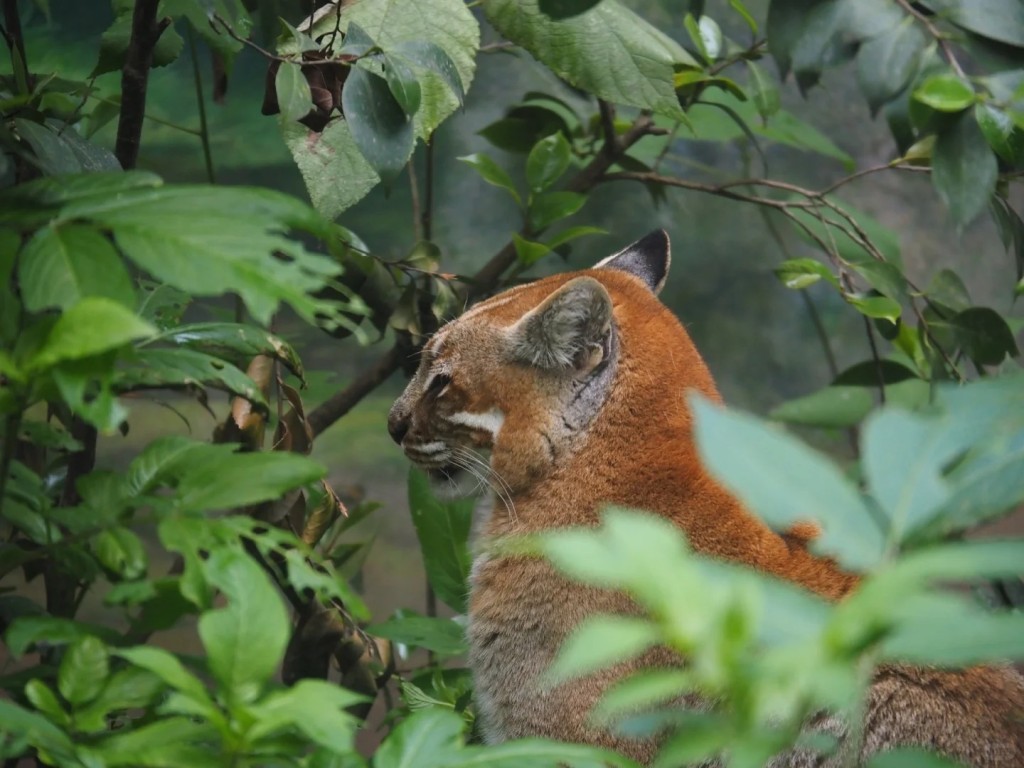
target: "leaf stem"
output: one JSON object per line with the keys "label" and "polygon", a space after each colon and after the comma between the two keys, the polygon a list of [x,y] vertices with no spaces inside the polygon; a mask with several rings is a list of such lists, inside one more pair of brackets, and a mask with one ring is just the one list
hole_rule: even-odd
{"label": "leaf stem", "polygon": [[201,71],[199,66],[197,49],[194,32],[191,25],[187,25],[186,31],[189,44],[200,126],[199,131],[199,136],[202,146],[207,179],[210,184],[216,183],[216,178],[211,149],[207,116],[204,97]]}
{"label": "leaf stem", "polygon": [[935,40],[947,61],[957,76],[964,80],[969,79],[953,52],[946,35],[923,13],[916,9],[909,0],[896,0],[898,5],[920,23]]}

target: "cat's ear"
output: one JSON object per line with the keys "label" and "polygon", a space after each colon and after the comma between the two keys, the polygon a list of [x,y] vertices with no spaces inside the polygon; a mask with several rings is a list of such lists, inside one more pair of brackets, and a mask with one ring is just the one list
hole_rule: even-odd
{"label": "cat's ear", "polygon": [[514,357],[520,361],[545,369],[583,374],[593,369],[603,358],[603,342],[611,327],[612,313],[612,301],[604,286],[592,277],[579,277],[569,281],[548,296],[544,301],[521,318],[511,329]]}
{"label": "cat's ear", "polygon": [[604,259],[595,265],[595,268],[610,268],[627,272],[639,278],[656,294],[661,291],[667,278],[671,261],[670,244],[668,234],[662,229],[654,231],[620,251]]}

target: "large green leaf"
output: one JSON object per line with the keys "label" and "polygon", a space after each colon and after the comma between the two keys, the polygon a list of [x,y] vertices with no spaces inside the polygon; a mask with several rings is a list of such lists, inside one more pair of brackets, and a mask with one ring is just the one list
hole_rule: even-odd
{"label": "large green leaf", "polygon": [[615,0],[605,0],[584,13],[556,21],[540,11],[538,0],[484,0],[483,5],[487,18],[504,37],[522,46],[558,75],[573,85],[614,103],[649,109],[676,118],[684,117],[673,84],[674,66],[680,64],[696,67],[698,63],[677,43]]}
{"label": "large green leaf", "polygon": [[959,26],[990,39],[1024,48],[1024,6],[1017,0],[924,0],[923,4]]}
{"label": "large green leaf", "polygon": [[254,326],[234,323],[193,323],[173,327],[155,337],[153,341],[166,342],[184,347],[193,348],[223,357],[234,356],[245,362],[258,355],[272,356],[283,363],[302,380],[304,373],[299,356],[290,344],[277,336]]}
{"label": "large green leaf", "polygon": [[212,460],[207,456],[200,464],[198,455],[190,455],[188,461],[179,461],[175,468],[179,478],[175,503],[179,509],[189,512],[224,509],[249,505],[280,497],[287,491],[321,479],[327,471],[324,467],[308,458],[294,453],[269,452],[265,453],[229,453]]}
{"label": "large green leaf", "polygon": [[430,708],[417,711],[393,730],[375,754],[374,768],[448,768],[454,764],[455,753],[462,745],[463,719],[453,711],[440,708]]}
{"label": "large green leaf", "polygon": [[857,54],[858,78],[862,89],[873,112],[902,91],[914,78],[918,70],[927,40],[922,30],[912,17],[907,16],[898,24],[864,43]]}
{"label": "large green leaf", "polygon": [[121,766],[128,768],[176,768],[181,765],[193,768],[216,768],[224,765],[224,760],[211,746],[218,734],[212,724],[187,717],[177,716],[163,718],[134,729],[125,729],[115,732],[96,744],[94,748],[103,761],[103,765],[113,768]]}
{"label": "large green leaf", "polygon": [[433,494],[427,475],[411,467],[408,480],[409,507],[420,544],[424,565],[430,584],[443,601],[460,613],[466,613],[468,588],[467,583],[471,561],[468,544],[474,502],[473,498],[442,502]]}
{"label": "large green leaf", "polygon": [[[90,76],[94,77],[109,72],[119,71],[123,68],[130,41],[132,24],[132,14],[128,8],[118,14],[113,23],[102,34],[99,47],[98,60]],[[182,51],[184,40],[172,25],[164,29],[157,40],[152,52],[152,64],[154,68],[165,66],[174,62]]]}
{"label": "large green leaf", "polygon": [[222,591],[228,602],[226,607],[206,612],[199,618],[198,631],[207,655],[210,669],[228,696],[235,700],[254,701],[281,662],[290,634],[290,623],[284,606],[266,574],[254,560],[238,551],[221,549],[211,554],[204,567],[208,580]]}
{"label": "large green leaf", "polygon": [[233,365],[219,358],[191,349],[144,348],[135,351],[125,366],[118,369],[114,379],[114,390],[121,392],[150,389],[210,386],[247,399],[265,411],[268,406],[258,387],[248,375]]}
{"label": "large green leaf", "polygon": [[971,111],[964,111],[939,132],[934,146],[932,164],[932,179],[935,187],[950,213],[956,226],[962,228],[972,221],[986,206],[995,188],[998,174],[997,160]]}
{"label": "large green leaf", "polygon": [[19,280],[22,298],[26,309],[36,311],[51,307],[67,309],[84,296],[104,296],[134,309],[135,298],[131,280],[113,246],[107,238],[94,227],[71,225],[59,228],[45,227],[39,230],[25,246],[19,260]]}
{"label": "large green leaf", "polygon": [[365,697],[353,693],[332,682],[324,680],[303,679],[288,690],[272,692],[249,710],[256,719],[247,734],[250,739],[258,740],[287,728],[297,730],[314,742],[339,754],[353,751],[353,738],[358,721],[344,709],[364,701]]}
{"label": "large green leaf", "polygon": [[124,305],[104,297],[85,297],[61,315],[50,331],[43,344],[27,364],[30,368],[45,369],[63,361],[72,361],[95,356],[122,346],[134,340],[155,334],[157,329],[141,319]]}
{"label": "large green leaf", "polygon": [[465,653],[467,649],[464,630],[460,625],[450,619],[418,616],[409,616],[390,619],[384,623],[371,625],[366,631],[370,634],[389,639],[396,642],[423,648],[442,655],[455,655]]}
{"label": "large green leaf", "polygon": [[607,615],[591,617],[578,626],[562,645],[554,662],[545,674],[550,682],[560,682],[585,675],[632,659],[659,641],[659,633],[655,625],[645,620],[631,617]]}
{"label": "large green leaf", "polygon": [[870,411],[874,404],[874,399],[870,390],[863,386],[833,386],[825,387],[807,395],[786,401],[772,410],[769,415],[773,419],[787,423],[818,427],[845,428],[859,423]]}
{"label": "large green leaf", "polygon": [[64,731],[41,714],[24,709],[11,701],[0,700],[0,732],[7,736],[6,743],[20,739],[59,761],[59,765],[69,768],[84,768],[84,764],[77,758],[74,744]]}
{"label": "large green leaf", "polygon": [[802,521],[815,521],[822,527],[822,534],[810,544],[815,552],[832,556],[852,570],[868,569],[879,561],[886,547],[883,534],[861,497],[831,462],[790,436],[750,416],[717,407],[696,396],[690,396],[696,422],[695,434],[702,461],[717,477],[759,516],[779,531]]}
{"label": "large green leaf", "polygon": [[304,179],[312,204],[325,218],[334,219],[343,211],[363,198],[381,179],[356,146],[347,121],[337,120],[329,123],[322,133],[311,132],[298,123],[282,123],[283,137]]}
{"label": "large green leaf", "polygon": [[72,642],[67,648],[61,662],[58,674],[58,688],[65,699],[74,706],[86,705],[98,695],[106,683],[109,672],[109,655],[106,646],[98,639],[90,635],[86,635]]}
{"label": "large green leaf", "polygon": [[342,105],[352,138],[361,153],[383,182],[389,182],[397,176],[410,158],[414,147],[414,135],[412,123],[384,79],[361,67],[352,67],[342,92]]}

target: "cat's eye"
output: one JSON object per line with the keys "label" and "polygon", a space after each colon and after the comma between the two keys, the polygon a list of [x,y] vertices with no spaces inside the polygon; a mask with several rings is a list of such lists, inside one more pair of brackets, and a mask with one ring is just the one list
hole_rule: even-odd
{"label": "cat's eye", "polygon": [[427,387],[426,392],[429,394],[436,395],[440,393],[452,380],[450,375],[439,373],[434,376],[430,381]]}

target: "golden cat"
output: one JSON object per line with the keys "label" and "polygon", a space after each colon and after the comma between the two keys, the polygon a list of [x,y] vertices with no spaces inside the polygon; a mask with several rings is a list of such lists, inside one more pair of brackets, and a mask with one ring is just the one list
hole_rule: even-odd
{"label": "golden cat", "polygon": [[[668,235],[658,230],[586,271],[552,276],[507,291],[481,303],[439,330],[424,348],[420,368],[389,414],[389,432],[415,464],[452,483],[462,469],[492,478],[497,498],[492,513],[476,533],[487,539],[573,525],[594,525],[604,504],[644,508],[678,524],[697,552],[741,562],[835,600],[856,586],[856,578],[806,551],[807,530],[781,537],[744,508],[706,473],[698,459],[684,393],[690,389],[720,401],[711,375],[681,324],[656,297],[667,276],[670,260]],[[534,735],[609,746],[646,764],[656,753],[657,743],[618,737],[588,724],[588,713],[610,684],[637,668],[674,663],[668,652],[655,650],[636,661],[549,689],[537,682],[565,638],[582,619],[599,612],[636,612],[626,598],[571,583],[542,561],[519,557],[488,558],[481,554],[474,562],[471,580],[469,642],[479,713],[489,742]],[[881,668],[869,695],[863,757],[895,745],[919,745],[936,749],[978,768],[1024,767],[1024,680],[1003,668],[978,668],[959,673],[901,668]],[[806,751],[776,757],[775,768],[821,765]],[[842,738],[846,725],[831,717],[812,725]],[[490,471],[474,451],[490,449]]]}

